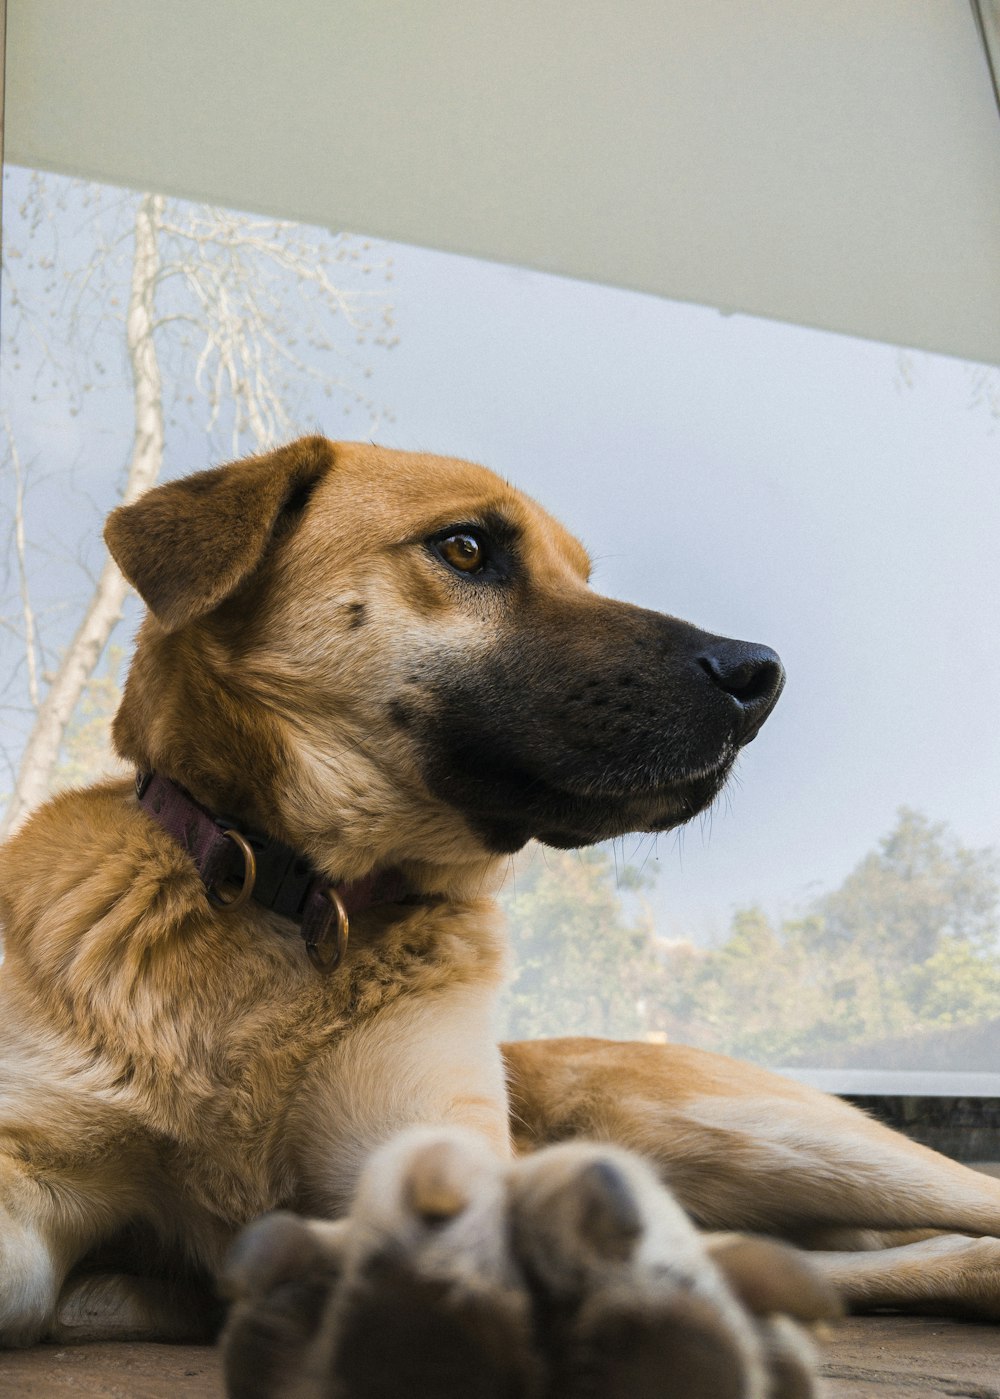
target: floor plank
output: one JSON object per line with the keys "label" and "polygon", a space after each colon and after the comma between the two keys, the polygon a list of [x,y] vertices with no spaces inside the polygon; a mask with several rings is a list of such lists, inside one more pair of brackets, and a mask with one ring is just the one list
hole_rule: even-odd
{"label": "floor plank", "polygon": [[823,1348],[823,1373],[826,1378],[825,1393],[831,1399],[887,1399],[895,1394],[907,1399],[930,1399],[939,1396],[957,1396],[961,1399],[1000,1399],[1000,1327],[911,1317],[855,1317],[839,1325]]}
{"label": "floor plank", "polygon": [[223,1389],[217,1353],[213,1347],[201,1346],[109,1343],[70,1347],[44,1346],[25,1351],[0,1352],[0,1394],[5,1399],[88,1399],[99,1396],[103,1399],[222,1399]]}
{"label": "floor plank", "polygon": [[[877,1317],[849,1319],[836,1327],[822,1347],[824,1399],[1000,1399],[1000,1327],[915,1318]],[[77,1347],[42,1346],[28,1352],[0,1352],[0,1394],[5,1399],[164,1399],[222,1399],[223,1391],[217,1354],[211,1347],[101,1344]]]}

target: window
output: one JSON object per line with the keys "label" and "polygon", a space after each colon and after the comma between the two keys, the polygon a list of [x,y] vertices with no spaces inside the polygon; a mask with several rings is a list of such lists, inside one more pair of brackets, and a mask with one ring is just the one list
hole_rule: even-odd
{"label": "window", "polygon": [[[568,1031],[683,1040],[778,1066],[846,1071],[994,1071],[1000,1042],[1000,965],[996,807],[1000,765],[993,698],[1000,688],[995,612],[1000,583],[995,453],[1000,435],[1000,374],[982,365],[290,223],[9,166],[4,191],[2,519],[7,522],[0,618],[4,796],[10,821],[50,789],[86,778],[110,760],[106,736],[138,611],[105,568],[100,523],[122,492],[311,429],[483,459],[543,501],[582,536],[597,560],[595,586],[727,634],[775,645],[788,668],[788,689],[715,810],[679,834],[631,839],[578,855],[533,849],[519,860],[507,894],[519,967],[506,1007],[511,1035]],[[75,687],[66,678],[84,616],[97,610],[98,658]]]}

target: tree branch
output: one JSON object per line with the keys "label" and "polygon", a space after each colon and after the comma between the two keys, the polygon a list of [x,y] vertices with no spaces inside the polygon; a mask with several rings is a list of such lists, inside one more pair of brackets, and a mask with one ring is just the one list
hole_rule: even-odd
{"label": "tree branch", "polygon": [[[0,835],[8,833],[47,794],[67,724],[120,616],[129,587],[112,560],[108,557],[84,617],[62,659],[38,710],[38,716],[21,759],[14,791],[0,829]],[[126,504],[134,500],[156,480],[162,462],[164,441],[161,376],[153,337],[155,280],[159,265],[157,227],[163,206],[163,196],[146,194],[139,203],[135,224],[135,245],[126,328],[128,352],[132,372],[135,425],[132,454],[122,498]]]}
{"label": "tree branch", "polygon": [[37,710],[39,703],[38,671],[37,664],[36,619],[31,601],[26,564],[26,549],[24,519],[24,474],[17,446],[6,409],[2,415],[3,425],[9,448],[15,478],[15,517],[14,526],[19,592],[22,614],[29,697],[32,707]]}

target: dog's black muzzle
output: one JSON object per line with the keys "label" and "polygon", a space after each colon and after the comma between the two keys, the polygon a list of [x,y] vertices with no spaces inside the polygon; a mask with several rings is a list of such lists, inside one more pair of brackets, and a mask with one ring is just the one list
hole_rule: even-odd
{"label": "dog's black muzzle", "polygon": [[549,601],[546,607],[524,608],[487,653],[470,656],[468,664],[432,678],[419,724],[426,780],[434,793],[462,811],[492,849],[510,852],[534,837],[558,846],[583,845],[631,831],[664,830],[688,820],[712,802],[726,780],[739,749],[754,738],[779,698],[785,675],[777,654],[765,646],[712,636],[680,620],[590,594],[585,602]]}

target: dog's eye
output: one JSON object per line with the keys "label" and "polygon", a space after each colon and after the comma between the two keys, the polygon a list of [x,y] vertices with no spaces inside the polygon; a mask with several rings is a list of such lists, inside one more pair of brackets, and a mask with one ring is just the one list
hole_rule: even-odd
{"label": "dog's eye", "polygon": [[462,573],[473,573],[481,571],[486,561],[486,550],[481,540],[474,534],[462,531],[448,536],[436,542],[437,551],[449,566]]}

